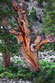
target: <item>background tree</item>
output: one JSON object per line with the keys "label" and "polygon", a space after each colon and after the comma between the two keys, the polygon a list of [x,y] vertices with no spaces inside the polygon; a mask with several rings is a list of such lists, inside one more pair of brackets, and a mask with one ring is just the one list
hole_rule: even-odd
{"label": "background tree", "polygon": [[[8,28],[7,24],[3,25],[3,22],[2,22],[5,17],[9,23],[13,25],[13,29],[15,27],[17,27],[17,24],[15,23],[15,17],[14,19],[15,12],[13,11],[11,1],[7,0],[0,0],[0,41],[1,39],[0,46],[0,52],[2,53],[4,65],[5,67],[9,67],[10,63],[10,55],[12,55],[16,54],[14,55],[18,54],[19,56],[18,51],[18,46],[16,37],[8,32]],[[9,27],[11,27],[10,24]],[[14,20],[12,20],[13,18]],[[11,13],[11,11],[12,11],[12,12]],[[15,29],[16,29],[17,28],[15,28]]]}

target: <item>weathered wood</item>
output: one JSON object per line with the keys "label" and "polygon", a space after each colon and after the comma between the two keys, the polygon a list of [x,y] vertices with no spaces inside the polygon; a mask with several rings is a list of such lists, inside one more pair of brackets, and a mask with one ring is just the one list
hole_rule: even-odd
{"label": "weathered wood", "polygon": [[[29,38],[30,30],[28,28],[29,25],[28,22],[26,15],[26,6],[27,6],[24,0],[21,0],[21,4],[23,5],[19,6],[15,0],[11,0],[13,5],[14,10],[15,10],[17,15],[16,19],[18,24],[18,31],[19,31],[21,32],[17,32],[13,29],[9,30],[9,32],[15,35],[16,35],[18,42],[21,42],[19,43],[24,42],[22,43],[21,52],[22,54],[25,58],[25,62],[26,60],[27,64],[31,70],[34,70],[36,72],[40,66],[39,64],[38,57],[38,52],[43,44],[54,42],[55,42],[55,39],[53,37],[49,36],[45,37],[46,36],[37,35],[36,39],[33,44],[29,44],[31,43],[30,40],[32,39]],[[5,23],[6,23],[6,22],[5,21]]]}

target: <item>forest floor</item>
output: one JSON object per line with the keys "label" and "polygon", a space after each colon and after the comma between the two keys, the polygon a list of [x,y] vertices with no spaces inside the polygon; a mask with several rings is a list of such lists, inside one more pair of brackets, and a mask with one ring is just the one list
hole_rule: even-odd
{"label": "forest floor", "polygon": [[34,83],[32,81],[24,80],[20,79],[18,81],[17,79],[15,80],[11,79],[11,80],[4,78],[5,79],[0,79],[0,83]]}

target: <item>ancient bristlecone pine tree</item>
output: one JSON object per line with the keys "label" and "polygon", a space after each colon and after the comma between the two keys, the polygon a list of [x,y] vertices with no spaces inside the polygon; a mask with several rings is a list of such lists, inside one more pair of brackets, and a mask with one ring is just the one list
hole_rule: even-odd
{"label": "ancient bristlecone pine tree", "polygon": [[[16,1],[15,0],[11,0],[12,2],[13,7],[17,15],[16,19],[18,24],[18,31],[13,30],[15,29],[10,29],[9,32],[15,35],[16,35],[16,36],[18,40],[18,42],[21,42],[19,43],[24,42],[22,43],[21,52],[22,54],[25,58],[25,62],[26,60],[27,64],[31,70],[37,71],[37,70],[40,66],[38,60],[38,52],[43,44],[54,42],[55,40],[52,36],[51,38],[51,35],[49,35],[46,37],[42,35],[41,37],[41,35],[37,35],[36,40],[35,39],[33,44],[31,44],[30,40],[31,40],[29,36],[30,32],[31,33],[29,29],[28,28],[29,26],[28,21],[26,15],[26,11],[27,5],[24,0],[19,0],[21,1],[21,5],[18,5]],[[3,24],[6,24],[5,20],[3,20]]]}

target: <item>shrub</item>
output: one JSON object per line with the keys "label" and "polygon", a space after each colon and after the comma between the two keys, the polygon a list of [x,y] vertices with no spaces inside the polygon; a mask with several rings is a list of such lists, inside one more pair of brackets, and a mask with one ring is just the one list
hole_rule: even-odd
{"label": "shrub", "polygon": [[[45,35],[48,35],[54,33],[55,36],[55,0],[48,0],[47,2],[47,6],[45,12],[45,22],[43,26],[42,31],[43,33],[44,31]],[[51,51],[51,49],[55,51],[55,43],[52,44],[44,45],[45,50],[46,49],[50,49]]]}
{"label": "shrub", "polygon": [[[41,60],[39,61],[40,63],[40,67],[41,65],[42,69],[38,69],[38,71],[36,72],[32,72],[28,69],[30,68],[25,67],[27,68],[21,66],[17,67],[18,65],[19,64],[15,64],[17,65],[15,68],[14,64],[12,65],[11,66],[8,70],[7,68],[5,72],[5,70],[1,72],[0,77],[0,78],[4,78],[5,77],[11,79],[17,78],[16,79],[18,78],[19,80],[20,78],[23,79],[33,80],[34,82],[35,83],[54,83],[55,81],[55,63],[51,63],[46,61]],[[3,67],[2,66],[3,69],[2,70],[5,68]]]}
{"label": "shrub", "polygon": [[1,66],[0,67],[0,74],[6,71],[6,68],[5,68]]}
{"label": "shrub", "polygon": [[14,77],[14,74],[13,74],[9,72],[5,72],[1,74],[0,73],[0,78],[4,78],[5,77],[11,79],[15,78]]}

